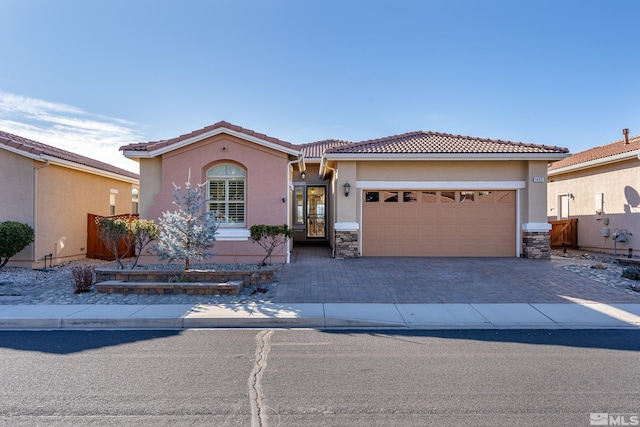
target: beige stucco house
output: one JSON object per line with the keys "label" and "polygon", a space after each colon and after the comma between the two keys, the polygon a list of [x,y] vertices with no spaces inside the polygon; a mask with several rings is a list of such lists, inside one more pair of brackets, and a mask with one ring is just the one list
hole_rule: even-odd
{"label": "beige stucco house", "polygon": [[120,148],[125,156],[140,161],[141,217],[157,220],[165,210],[171,210],[173,183],[182,186],[191,170],[191,181],[206,182],[210,208],[222,219],[215,249],[219,261],[255,262],[263,251],[249,240],[249,226],[256,224],[287,224],[295,229],[294,241],[273,258],[274,262],[288,261],[291,245],[307,242],[323,242],[331,246],[335,257],[380,256],[465,256],[549,257],[549,226],[547,222],[547,164],[568,157],[568,150],[563,148],[421,131],[356,143],[332,139],[297,146],[223,121],[169,140],[132,144]]}
{"label": "beige stucco house", "polygon": [[29,225],[35,230],[35,241],[10,260],[9,266],[44,267],[44,258],[47,257],[47,265],[85,257],[87,249],[87,215],[92,214],[104,216],[132,213],[137,201],[133,200],[139,189],[138,175],[105,163],[5,132],[0,131],[0,175],[4,184],[0,188],[0,221],[18,221]]}
{"label": "beige stucco house", "polygon": [[549,179],[547,204],[549,221],[577,219],[577,245],[582,249],[628,255],[628,249],[640,249],[640,150],[640,136],[628,138],[628,130],[623,130],[623,139],[574,154],[549,166],[548,173]]}

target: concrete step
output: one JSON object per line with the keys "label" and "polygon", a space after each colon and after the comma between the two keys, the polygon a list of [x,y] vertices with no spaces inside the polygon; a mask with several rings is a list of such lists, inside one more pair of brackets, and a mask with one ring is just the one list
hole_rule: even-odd
{"label": "concrete step", "polygon": [[178,283],[162,282],[129,282],[114,280],[99,282],[95,286],[98,293],[144,294],[182,294],[205,295],[237,295],[243,287],[243,281],[230,281],[222,283],[202,282],[182,282]]}

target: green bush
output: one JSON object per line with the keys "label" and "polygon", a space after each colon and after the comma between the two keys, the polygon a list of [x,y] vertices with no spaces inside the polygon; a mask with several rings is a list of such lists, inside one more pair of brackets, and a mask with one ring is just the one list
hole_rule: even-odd
{"label": "green bush", "polygon": [[622,272],[622,276],[623,278],[627,278],[633,280],[640,280],[640,268],[634,267],[625,267]]}
{"label": "green bush", "polygon": [[34,241],[35,237],[33,228],[26,224],[13,221],[5,221],[0,224],[0,269],[8,263],[9,259],[21,251]]}
{"label": "green bush", "polygon": [[266,261],[270,258],[274,250],[279,246],[284,245],[288,239],[292,238],[294,234],[294,230],[289,228],[286,224],[281,226],[267,225],[261,224],[257,224],[250,227],[250,234],[251,240],[266,250],[266,255],[258,265],[262,266],[266,265]]}

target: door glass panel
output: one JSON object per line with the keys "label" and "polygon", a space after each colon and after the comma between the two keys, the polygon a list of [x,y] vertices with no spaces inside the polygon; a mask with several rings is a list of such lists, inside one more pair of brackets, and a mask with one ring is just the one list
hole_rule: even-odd
{"label": "door glass panel", "polygon": [[325,210],[325,187],[317,186],[307,186],[307,237],[312,238],[326,238]]}
{"label": "door glass panel", "polygon": [[412,191],[407,191],[403,192],[403,201],[404,203],[413,202],[417,202],[417,193]]}
{"label": "door glass panel", "polygon": [[294,198],[294,225],[303,225],[303,227],[305,223],[304,208],[304,187],[295,187]]}
{"label": "door glass panel", "polygon": [[467,202],[467,203],[475,201],[474,200],[474,192],[470,191],[461,191],[460,194],[460,203],[464,203]]}
{"label": "door glass panel", "polygon": [[365,202],[368,203],[379,202],[379,192],[367,191],[365,197]]}
{"label": "door glass panel", "polygon": [[441,194],[440,202],[443,203],[454,203],[455,201],[455,192],[449,191],[442,191]]}

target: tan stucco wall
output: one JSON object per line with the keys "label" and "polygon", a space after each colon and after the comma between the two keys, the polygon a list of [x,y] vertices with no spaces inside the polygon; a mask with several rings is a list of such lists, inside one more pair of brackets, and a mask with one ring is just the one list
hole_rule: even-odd
{"label": "tan stucco wall", "polygon": [[[149,161],[144,158],[141,162],[141,192],[144,196],[141,208],[141,217],[158,221],[164,211],[175,211],[172,194],[174,183],[183,188],[191,170],[191,184],[206,182],[206,171],[219,163],[233,163],[247,170],[246,229],[255,224],[281,225],[287,223],[287,205],[282,199],[287,197],[289,190],[287,186],[288,180],[292,178],[287,170],[288,154],[249,141],[225,134],[220,134],[164,154],[161,159]],[[261,247],[249,240],[241,241],[226,241],[218,240],[213,250],[216,254],[215,258],[210,258],[210,262],[251,262],[259,260],[264,251]],[[286,254],[282,253],[272,258],[272,262],[283,262]],[[149,257],[145,262],[151,262]]]}
{"label": "tan stucco wall", "polygon": [[37,188],[35,261],[42,265],[44,255],[53,254],[53,263],[57,263],[86,256],[87,238],[87,214],[110,216],[110,198],[111,190],[116,190],[116,215],[131,213],[133,184],[55,165],[50,165],[36,172]]}
{"label": "tan stucco wall", "polygon": [[[357,179],[371,181],[455,181],[502,181],[525,180],[527,172],[526,162],[520,161],[426,161],[422,162],[414,161],[400,161],[394,162],[371,161],[367,162],[358,162],[357,169]],[[341,167],[346,162],[340,162]]]}
{"label": "tan stucco wall", "polygon": [[[489,182],[510,181],[525,182],[526,188],[520,190],[520,223],[546,223],[546,175],[547,161],[432,161],[426,162],[402,161],[392,162],[374,161],[360,162],[339,162],[339,173],[344,177],[347,173],[351,183],[354,175],[353,168],[357,169],[356,175],[358,181],[461,181],[485,181]],[[355,221],[354,215],[359,218],[362,194],[359,190],[357,194],[358,200],[352,199],[352,203],[342,204],[344,211],[339,211],[339,217],[346,221]],[[533,176],[539,176],[545,178],[545,183],[533,183]]]}
{"label": "tan stucco wall", "polygon": [[140,159],[140,188],[144,190],[140,192],[140,218],[148,218],[158,219],[151,216],[150,211],[158,194],[160,194],[162,190],[162,160],[159,156],[158,158],[144,159]]}
{"label": "tan stucco wall", "polygon": [[[0,148],[0,170],[5,182],[0,188],[0,199],[3,201],[0,204],[0,222],[5,221],[15,221],[28,224],[33,227],[34,223],[33,218],[33,171],[34,167],[38,167],[41,163]],[[32,259],[33,247],[33,243],[18,254],[13,257],[10,265],[20,265]]]}
{"label": "tan stucco wall", "polygon": [[[549,177],[547,201],[548,220],[556,220],[558,213],[559,194],[573,194],[573,199],[569,198],[569,218],[578,218],[578,243],[581,248],[609,252],[614,251],[614,243],[617,250],[626,253],[629,247],[640,251],[640,161],[634,158],[626,161]],[[609,227],[611,235],[617,229],[627,229],[633,233],[626,243],[614,242],[612,238],[602,237],[602,227]],[[595,214],[596,193],[603,193],[603,212],[600,216]],[[609,225],[603,224],[608,220]]]}
{"label": "tan stucco wall", "polygon": [[[526,188],[521,191],[521,223],[547,223],[546,207],[547,199],[547,161],[532,161],[528,163],[526,181]],[[542,178],[544,182],[533,182],[536,177]]]}

